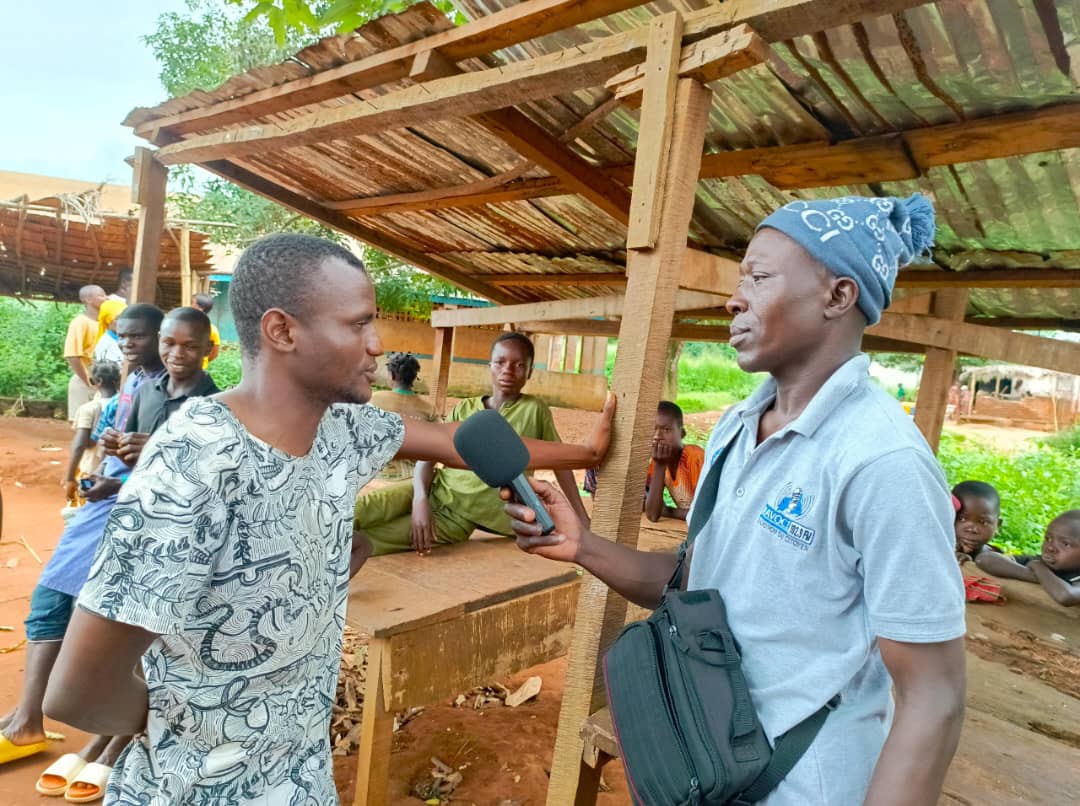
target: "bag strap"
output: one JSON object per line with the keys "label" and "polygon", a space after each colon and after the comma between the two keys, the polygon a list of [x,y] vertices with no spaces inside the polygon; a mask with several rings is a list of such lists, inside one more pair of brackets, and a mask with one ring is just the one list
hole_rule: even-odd
{"label": "bag strap", "polygon": [[754,804],[764,799],[787,775],[803,755],[813,742],[830,712],[836,709],[841,701],[838,693],[816,712],[780,736],[776,741],[770,761],[762,772],[739,796],[735,802],[736,806]]}
{"label": "bag strap", "polygon": [[690,547],[713,513],[715,506],[722,469],[733,444],[739,433],[737,429],[735,433],[727,442],[715,459],[705,477],[699,484],[697,488],[688,530],[688,538],[680,548],[677,562],[673,575],[665,586],[663,593],[680,588],[683,569]]}

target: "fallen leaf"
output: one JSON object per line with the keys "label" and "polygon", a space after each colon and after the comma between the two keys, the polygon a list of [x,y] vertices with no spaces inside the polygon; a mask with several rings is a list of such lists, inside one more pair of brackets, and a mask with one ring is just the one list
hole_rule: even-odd
{"label": "fallen leaf", "polygon": [[19,562],[17,558],[11,558],[5,563],[5,567],[10,568],[15,568],[18,566]]}
{"label": "fallen leaf", "polygon": [[62,450],[62,447],[53,446],[49,444],[42,445],[38,450],[44,452],[57,452]]}
{"label": "fallen leaf", "polygon": [[26,639],[23,639],[16,644],[8,647],[0,648],[0,654],[7,654],[15,651],[19,649],[26,644]]}
{"label": "fallen leaf", "polygon": [[14,631],[15,628],[13,626],[5,625],[0,625],[0,631],[5,632],[9,632]]}

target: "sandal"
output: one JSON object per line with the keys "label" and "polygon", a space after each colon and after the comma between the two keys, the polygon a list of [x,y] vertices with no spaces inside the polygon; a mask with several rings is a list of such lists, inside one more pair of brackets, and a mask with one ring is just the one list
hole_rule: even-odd
{"label": "sandal", "polygon": [[46,796],[55,797],[63,796],[73,779],[83,770],[87,762],[75,753],[68,753],[63,755],[50,765],[39,777],[35,785],[35,789],[38,793]]}
{"label": "sandal", "polygon": [[48,748],[48,741],[43,741],[25,745],[15,745],[0,731],[0,765],[13,761],[28,757],[44,751]]}
{"label": "sandal", "polygon": [[64,795],[66,801],[72,803],[87,803],[95,801],[103,797],[105,793],[105,789],[112,771],[112,767],[95,762],[88,763],[71,783]]}

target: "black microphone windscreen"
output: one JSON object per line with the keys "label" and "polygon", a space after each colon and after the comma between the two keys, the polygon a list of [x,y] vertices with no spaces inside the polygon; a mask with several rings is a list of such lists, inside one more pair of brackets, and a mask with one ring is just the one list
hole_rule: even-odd
{"label": "black microphone windscreen", "polygon": [[453,438],[455,447],[470,469],[483,481],[491,487],[500,487],[509,485],[513,479],[525,471],[529,461],[529,453],[521,439],[502,415],[493,410],[486,409],[475,413],[465,420],[456,431]]}

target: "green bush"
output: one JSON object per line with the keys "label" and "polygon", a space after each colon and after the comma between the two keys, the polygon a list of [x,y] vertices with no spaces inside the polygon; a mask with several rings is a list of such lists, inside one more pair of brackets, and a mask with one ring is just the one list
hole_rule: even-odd
{"label": "green bush", "polygon": [[1067,430],[1062,431],[1047,437],[1042,441],[1044,445],[1061,451],[1070,452],[1080,456],[1080,424]]}
{"label": "green bush", "polygon": [[216,385],[223,391],[238,384],[241,377],[241,355],[239,345],[235,343],[222,343],[217,358],[210,365],[208,370]]}
{"label": "green bush", "polygon": [[0,397],[17,397],[58,402],[65,400],[70,370],[63,357],[63,349],[68,323],[82,308],[78,305],[21,301],[10,298],[0,298]]}
{"label": "green bush", "polygon": [[939,458],[950,486],[965,480],[978,480],[992,484],[1000,494],[1002,511],[1001,526],[994,543],[1009,553],[1038,553],[1048,523],[1061,512],[1076,507],[1080,497],[1080,452],[1068,449],[1062,450],[1044,444],[1012,456],[986,447],[965,436],[947,433],[942,436]]}

